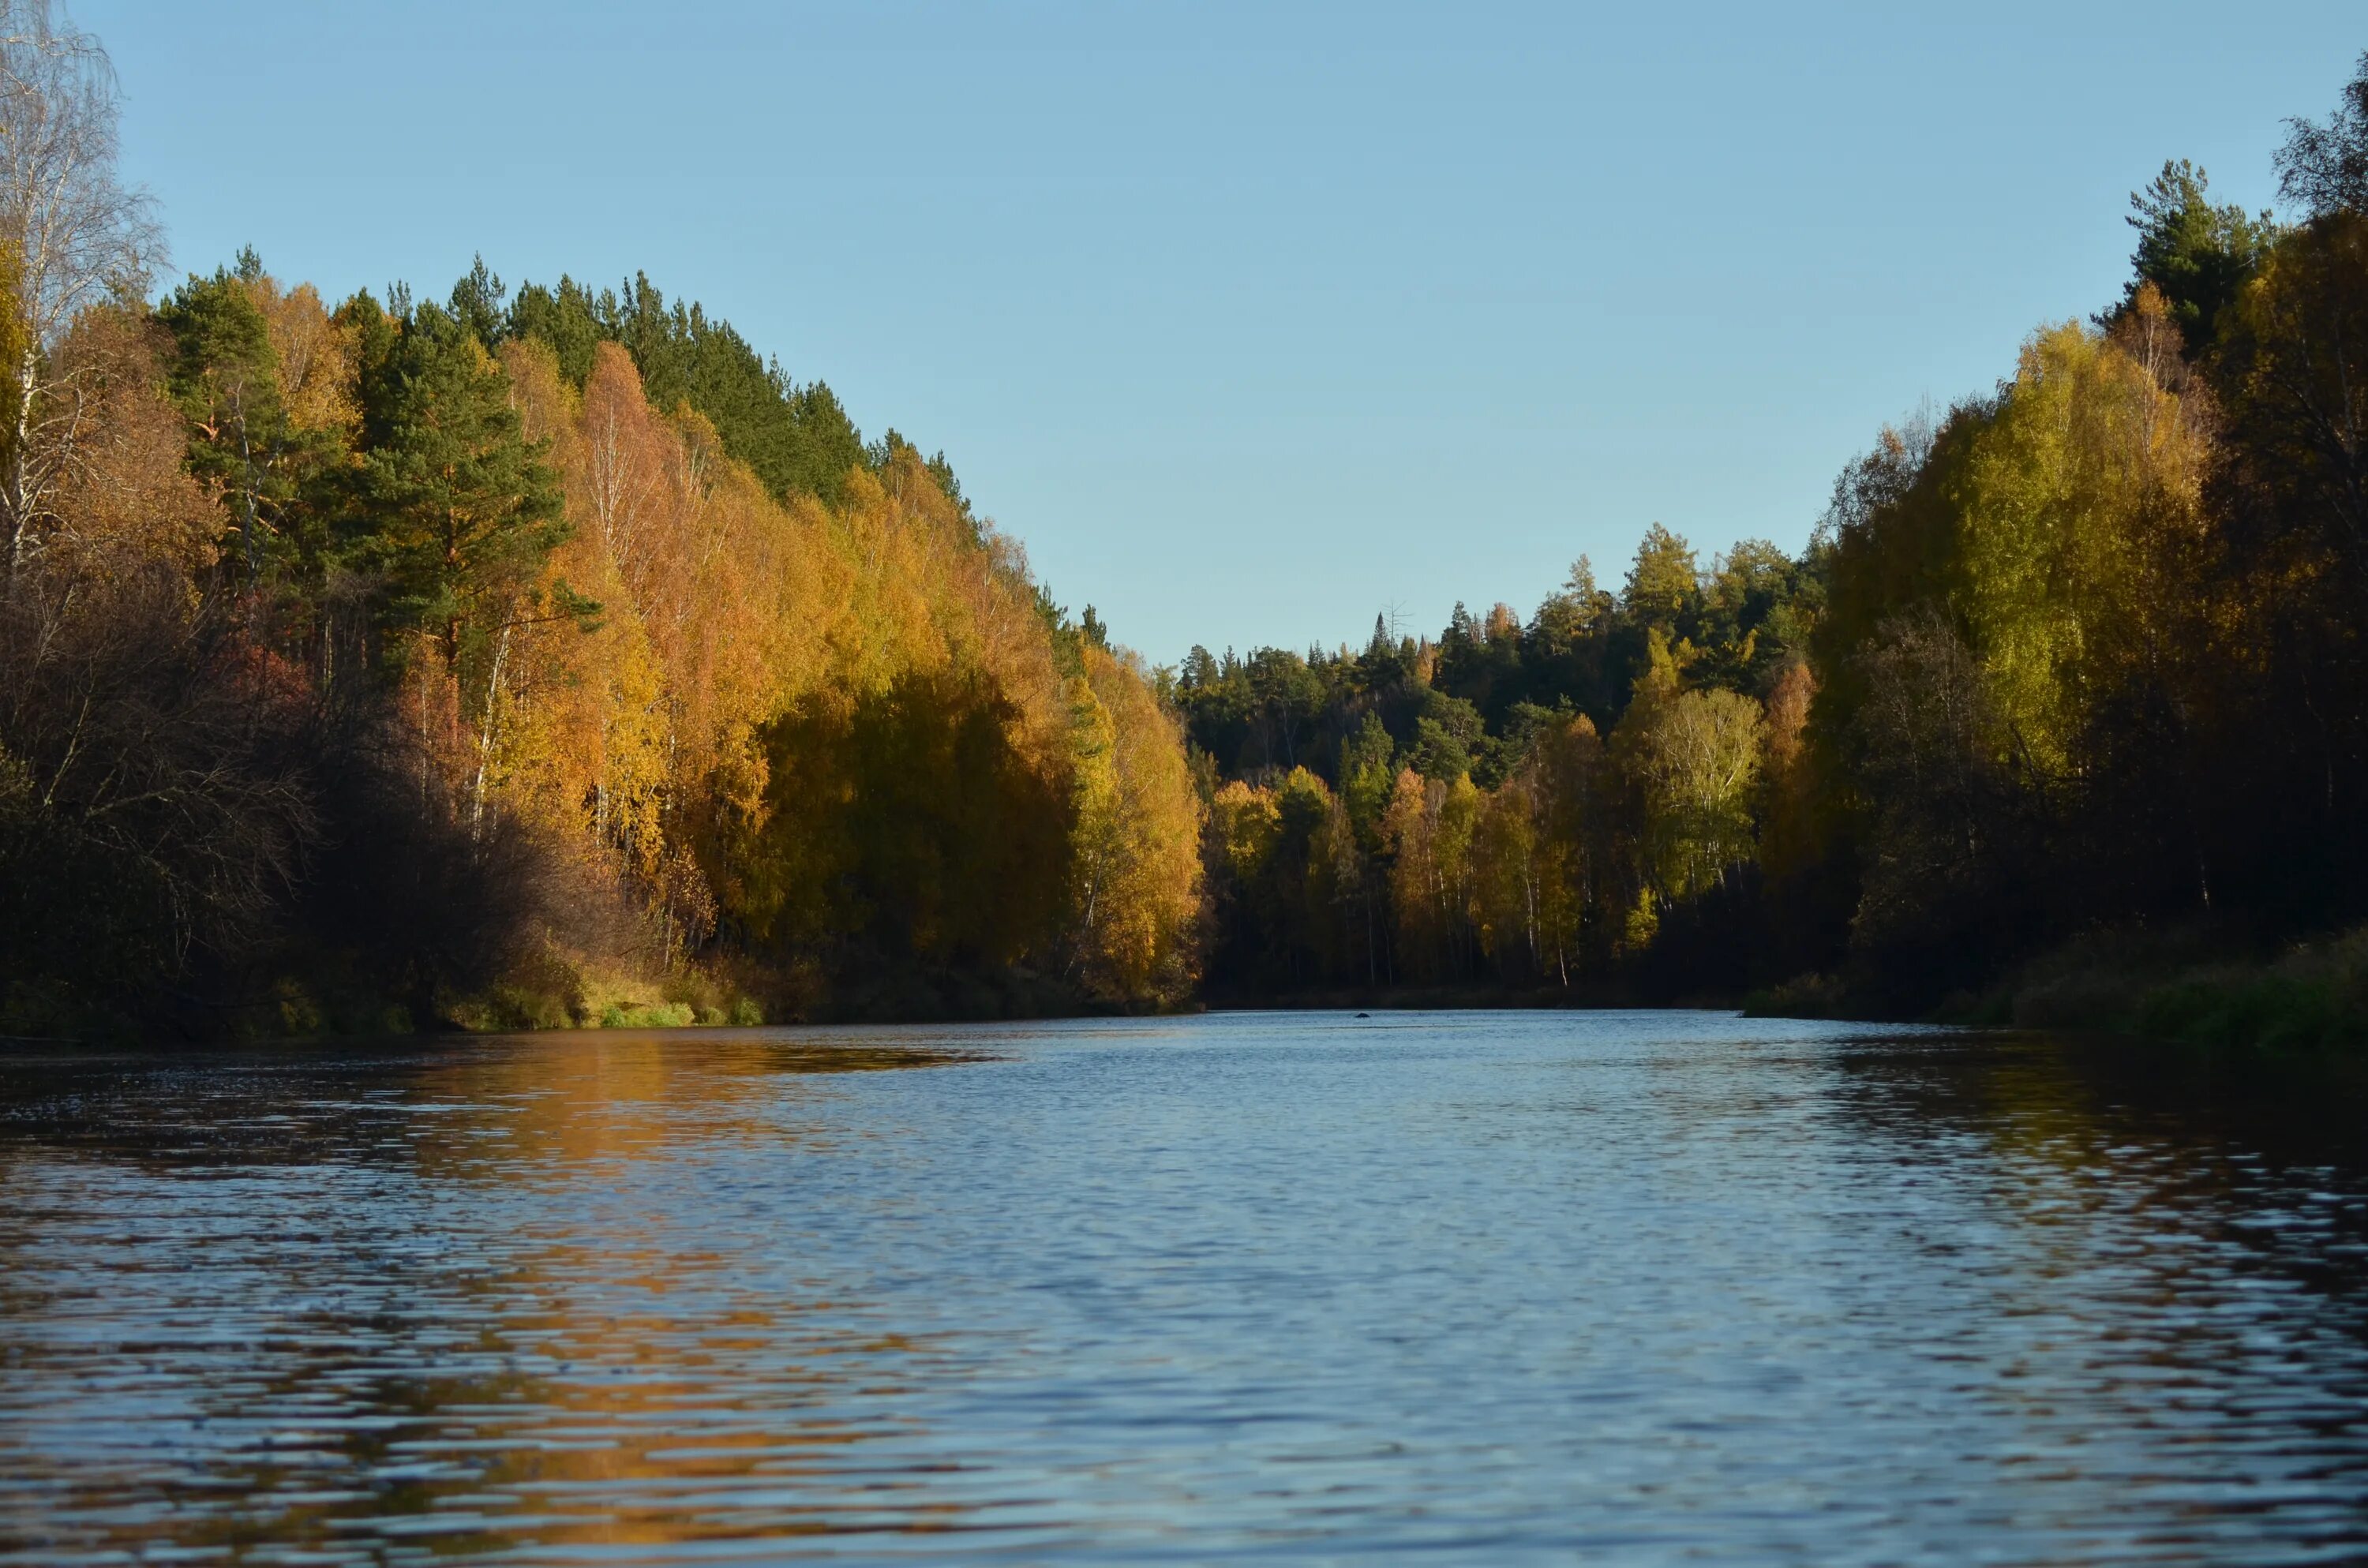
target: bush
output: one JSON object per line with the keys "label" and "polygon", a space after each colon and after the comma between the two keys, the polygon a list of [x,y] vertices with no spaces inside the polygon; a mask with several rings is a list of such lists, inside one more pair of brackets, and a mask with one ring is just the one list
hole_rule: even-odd
{"label": "bush", "polygon": [[611,1004],[601,1014],[598,1026],[604,1028],[643,1028],[689,1027],[695,1022],[695,1011],[690,1005],[684,1003],[662,1003],[651,1005]]}
{"label": "bush", "polygon": [[2090,933],[2032,960],[1976,1006],[1982,1021],[2009,1022],[2018,1027],[2123,1033],[2217,1048],[2289,1051],[2356,1050],[2368,1045],[2368,926],[2264,956],[2231,933],[2190,926],[2165,930],[2130,929]]}
{"label": "bush", "polygon": [[2323,943],[2302,945],[2266,966],[2228,965],[2207,970],[2149,991],[2136,1008],[2137,1032],[2200,1044],[2281,1051],[2357,1051],[2368,1045],[2368,927],[2362,926]]}

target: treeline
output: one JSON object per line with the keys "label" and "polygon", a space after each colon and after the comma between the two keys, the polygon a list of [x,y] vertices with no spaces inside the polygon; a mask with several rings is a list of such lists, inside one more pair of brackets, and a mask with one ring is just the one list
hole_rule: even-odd
{"label": "treeline", "polygon": [[1211,988],[1236,997],[1383,986],[1500,987],[1661,999],[1770,988],[1778,1004],[1918,1011],[1992,980],[2017,960],[2083,932],[2206,926],[2237,945],[2337,927],[2368,905],[2368,55],[2328,120],[2296,120],[2278,162],[2291,222],[2213,202],[2202,169],[2175,162],[2133,200],[2136,244],[2125,295],[2092,320],[2043,325],[1997,389],[1883,433],[1839,478],[1830,507],[1801,556],[1750,542],[1707,562],[1656,525],[1615,591],[1600,587],[1587,561],[1526,619],[1501,603],[1477,621],[1462,608],[1437,640],[1375,633],[1363,650],[1193,653],[1170,680],[1210,806]]}
{"label": "treeline", "polygon": [[1211,804],[1208,857],[1216,917],[1209,981],[1220,995],[1400,986],[1514,985],[1608,995],[1648,981],[1658,991],[1712,993],[1738,985],[1747,963],[1813,962],[1817,941],[1736,946],[1738,919],[1756,918],[1760,860],[1792,848],[1804,863],[1805,728],[1813,687],[1806,641],[1826,598],[1824,573],[1763,542],[1747,542],[1704,565],[1686,541],[1655,526],[1617,593],[1600,588],[1588,560],[1526,621],[1501,602],[1476,621],[1461,606],[1439,639],[1394,637],[1381,621],[1362,652],[1258,650],[1245,659],[1194,651],[1170,681]]}
{"label": "treeline", "polygon": [[891,433],[867,444],[825,385],[794,383],[730,328],[636,280],[620,292],[526,286],[512,296],[482,263],[440,302],[363,292],[336,303],[271,277],[255,254],[152,300],[156,231],[114,173],[115,85],[97,43],[19,0],[0,29],[0,511],[8,538],[0,652],[0,1032],[161,1022],[203,1033],[807,1016],[821,1012],[996,1012],[1172,1004],[1195,984],[1199,812],[1175,718],[1091,615],[1074,622],[1032,579],[1019,547],[971,510],[948,467]]}
{"label": "treeline", "polygon": [[100,49],[33,0],[0,4],[0,1034],[161,1027],[198,1033],[1033,1012],[1394,992],[1664,1001],[1764,989],[1778,1005],[1919,1012],[2070,937],[2177,928],[2240,945],[2341,927],[2368,904],[2368,56],[2328,120],[2297,121],[2279,159],[2287,221],[2214,203],[2202,170],[2174,163],[2133,202],[2137,242],[2125,293],[2092,319],[2042,326],[1997,389],[1890,430],[1845,469],[1805,551],[1750,540],[1708,559],[1656,524],[1613,585],[1586,562],[1526,617],[1504,603],[1421,637],[1378,623],[1361,649],[1207,653],[1154,671],[1056,604],[952,474],[893,430],[868,442],[824,383],[796,381],[730,328],[650,286],[505,285],[481,262],[438,301],[396,287],[333,302],[245,256],[164,290],[151,210],[115,176],[115,84]]}

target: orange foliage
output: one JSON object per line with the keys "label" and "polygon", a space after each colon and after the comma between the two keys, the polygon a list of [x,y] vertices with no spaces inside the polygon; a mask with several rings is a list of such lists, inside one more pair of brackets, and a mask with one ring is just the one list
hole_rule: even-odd
{"label": "orange foliage", "polygon": [[[524,427],[561,478],[573,536],[550,557],[549,578],[600,603],[592,631],[561,619],[517,629],[507,644],[484,749],[493,797],[614,868],[672,930],[704,930],[722,909],[779,957],[796,959],[851,939],[922,960],[1009,964],[1069,949],[1079,978],[1115,995],[1179,996],[1191,981],[1189,937],[1198,908],[1197,808],[1178,729],[1134,664],[1090,648],[1085,676],[1070,681],[1105,717],[1099,751],[1079,733],[1022,551],[948,496],[909,449],[848,478],[840,504],[774,499],[688,407],[667,415],[651,408],[630,357],[603,344],[579,395],[541,346],[511,342],[502,353]],[[1093,885],[1076,881],[1089,766],[1100,788],[1090,814]]]}

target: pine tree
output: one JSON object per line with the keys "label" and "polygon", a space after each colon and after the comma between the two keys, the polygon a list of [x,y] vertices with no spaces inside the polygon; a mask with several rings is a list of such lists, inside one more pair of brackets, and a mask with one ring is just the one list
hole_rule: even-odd
{"label": "pine tree", "polygon": [[[389,618],[432,635],[456,677],[465,655],[518,617],[550,551],[567,537],[557,484],[542,460],[541,445],[525,439],[504,375],[478,341],[449,314],[423,305],[401,327],[380,370],[376,415],[384,435],[361,469],[356,559],[385,574]],[[553,613],[571,613],[585,607],[562,601]]]}
{"label": "pine tree", "polygon": [[259,277],[259,263],[251,250],[242,256],[242,274],[220,270],[209,280],[192,277],[158,311],[158,320],[173,335],[174,354],[167,374],[167,390],[189,423],[188,465],[193,475],[222,494],[249,583],[263,575],[268,539],[276,533],[276,514],[293,494],[284,459],[288,424],[266,319],[255,301],[249,267]]}

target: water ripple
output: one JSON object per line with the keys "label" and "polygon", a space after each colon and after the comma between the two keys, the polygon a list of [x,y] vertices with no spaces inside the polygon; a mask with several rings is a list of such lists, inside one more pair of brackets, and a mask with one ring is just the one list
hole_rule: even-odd
{"label": "water ripple", "polygon": [[2238,1084],[2042,1040],[1641,1014],[1233,1017],[1096,1025],[528,1037],[349,1051],[0,1056],[0,1562],[521,1562],[901,1560],[1665,1562],[2320,1562],[2368,1558],[2368,1172],[2351,1090]]}

